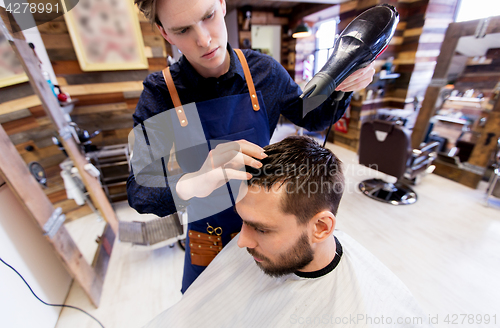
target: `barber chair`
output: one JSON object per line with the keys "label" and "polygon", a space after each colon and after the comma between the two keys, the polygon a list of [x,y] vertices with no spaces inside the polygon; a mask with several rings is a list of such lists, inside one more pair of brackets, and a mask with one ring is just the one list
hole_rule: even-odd
{"label": "barber chair", "polygon": [[497,141],[496,149],[494,155],[493,171],[491,174],[486,192],[485,206],[488,206],[490,199],[492,195],[500,198],[500,184],[499,180],[500,176],[500,137]]}
{"label": "barber chair", "polygon": [[368,167],[397,178],[397,183],[392,183],[379,179],[369,179],[360,183],[359,187],[363,194],[376,200],[395,205],[414,204],[417,200],[417,194],[402,180],[404,179],[416,185],[422,175],[434,169],[431,165],[433,161],[437,156],[438,141],[423,145],[420,149],[411,149],[411,136],[409,130],[393,122],[375,120],[362,123],[359,145],[359,163]]}
{"label": "barber chair", "polygon": [[437,151],[440,153],[446,153],[448,142],[449,142],[447,138],[437,135],[439,134],[432,133],[423,141],[427,143],[437,142],[439,143]]}

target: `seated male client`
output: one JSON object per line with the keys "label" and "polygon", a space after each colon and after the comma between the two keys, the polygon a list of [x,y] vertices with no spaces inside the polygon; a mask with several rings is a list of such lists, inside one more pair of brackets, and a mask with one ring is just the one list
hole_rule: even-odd
{"label": "seated male client", "polygon": [[237,201],[235,209],[243,221],[242,231],[221,252],[185,293],[180,302],[162,313],[149,323],[148,327],[291,327],[304,325],[308,327],[428,327],[427,318],[405,285],[387,268],[370,253],[346,234],[335,229],[337,212],[344,188],[344,179],[340,160],[329,150],[322,147],[309,137],[290,137],[282,141],[264,148],[268,157],[262,160],[263,168],[253,170],[246,195]]}

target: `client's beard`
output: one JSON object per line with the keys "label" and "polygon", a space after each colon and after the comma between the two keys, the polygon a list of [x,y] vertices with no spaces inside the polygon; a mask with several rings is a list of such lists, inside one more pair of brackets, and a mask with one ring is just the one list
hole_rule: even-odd
{"label": "client's beard", "polygon": [[305,232],[290,249],[285,251],[280,254],[277,261],[273,262],[266,257],[260,254],[253,249],[247,247],[247,251],[253,256],[263,261],[261,262],[255,262],[263,271],[266,274],[273,277],[280,277],[297,271],[303,268],[311,262],[314,258],[314,253],[309,243],[308,237]]}

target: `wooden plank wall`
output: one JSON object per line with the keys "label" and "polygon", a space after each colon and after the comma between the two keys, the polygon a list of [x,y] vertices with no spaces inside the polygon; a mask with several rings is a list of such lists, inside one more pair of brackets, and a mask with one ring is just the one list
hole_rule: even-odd
{"label": "wooden plank wall", "polygon": [[458,0],[420,0],[418,1],[409,2],[403,7],[411,13],[411,19],[408,20],[405,42],[412,40],[418,36],[416,42],[410,42],[414,45],[405,54],[405,59],[414,60],[413,69],[407,90],[406,99],[410,102],[416,96],[422,101],[426,91],[427,87],[430,83],[433,75],[435,66],[448,25],[453,22]]}
{"label": "wooden plank wall", "polygon": [[[38,27],[59,84],[65,92],[69,93],[73,99],[79,99],[70,117],[81,127],[91,132],[98,130],[102,131],[92,142],[99,146],[127,143],[128,134],[132,128],[132,116],[142,89],[142,82],[149,73],[163,69],[166,65],[166,55],[171,53],[170,48],[158,31],[154,28],[139,14],[142,33],[149,69],[144,70],[85,72],[81,70],[63,17],[42,24]],[[57,131],[50,121],[28,82],[0,89],[0,122],[25,162],[37,161],[45,168],[48,178],[48,187],[44,191],[54,205],[61,207],[69,220],[75,219],[91,213],[91,209],[87,205],[79,206],[72,200],[67,199],[63,181],[60,175],[59,164],[67,157],[52,143],[52,136],[57,136]]]}

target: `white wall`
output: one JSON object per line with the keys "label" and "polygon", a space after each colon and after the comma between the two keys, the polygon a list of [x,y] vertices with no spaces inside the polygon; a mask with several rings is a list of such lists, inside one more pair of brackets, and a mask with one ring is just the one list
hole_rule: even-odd
{"label": "white wall", "polygon": [[36,26],[34,27],[23,31],[23,35],[25,36],[26,42],[30,42],[34,44],[36,53],[38,57],[42,63],[42,70],[46,71],[49,75],[51,80],[54,85],[58,84],[57,79],[54,72],[44,44],[39,32],[38,28]]}
{"label": "white wall", "polygon": [[[61,261],[52,247],[42,234],[41,230],[27,213],[8,186],[4,185],[0,189],[0,257],[22,274],[33,290],[41,299],[48,303],[60,304],[64,303],[71,284],[71,278],[63,266]],[[31,293],[28,288],[16,273],[0,262],[0,327],[30,328],[50,328],[55,327],[61,308],[47,306],[38,301]]]}
{"label": "white wall", "polygon": [[252,25],[251,30],[251,43],[253,49],[269,49],[270,52],[273,58],[279,62],[280,62],[281,48],[281,25]]}

